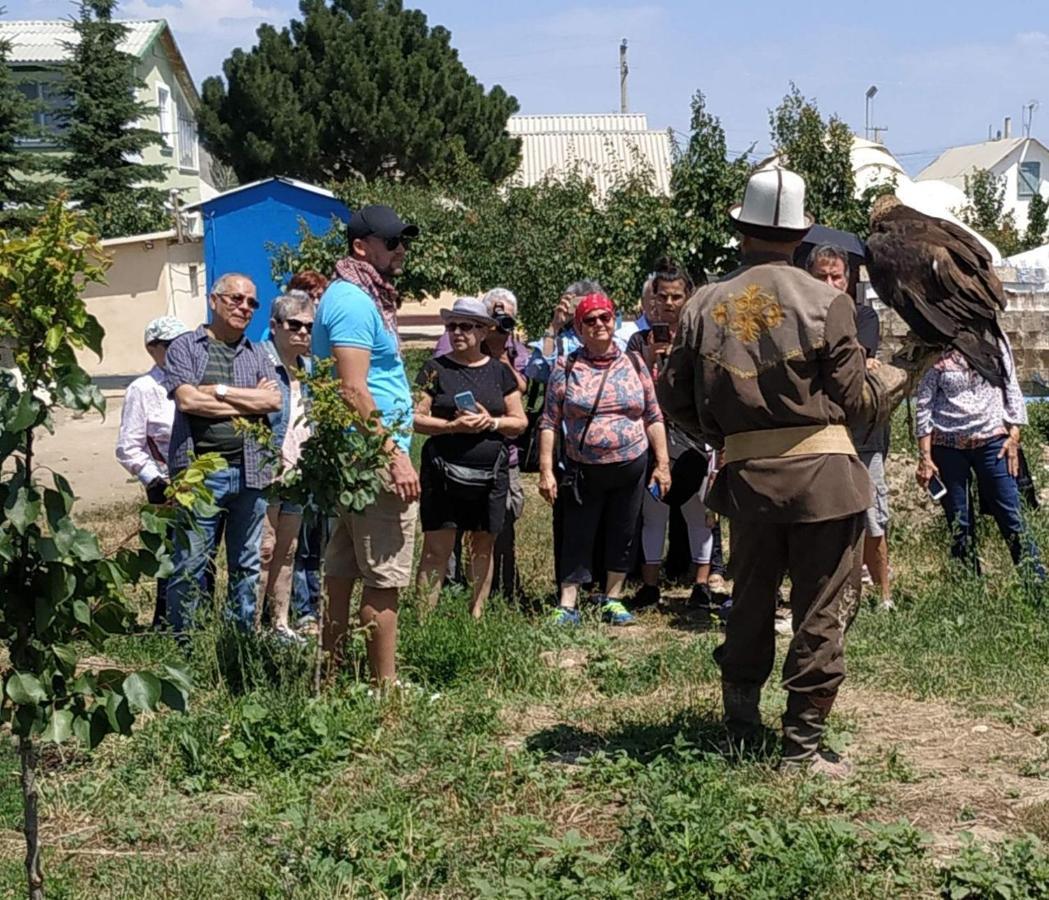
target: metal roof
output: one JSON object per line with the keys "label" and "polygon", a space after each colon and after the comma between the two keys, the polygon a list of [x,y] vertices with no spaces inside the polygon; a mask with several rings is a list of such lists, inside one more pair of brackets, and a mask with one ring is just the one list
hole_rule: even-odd
{"label": "metal roof", "polygon": [[[52,64],[66,62],[71,57],[65,42],[75,43],[78,38],[71,20],[10,20],[0,22],[0,39],[8,42],[10,47],[7,57],[8,64]],[[120,49],[135,56],[142,56],[160,31],[167,27],[166,20],[114,20],[128,28]]]}
{"label": "metal roof", "polygon": [[285,176],[274,176],[235,187],[204,200],[182,207],[186,211],[193,210],[240,192],[246,191],[259,185],[275,181],[283,183],[305,191],[311,192],[328,198],[337,199],[334,193],[327,189]]}
{"label": "metal roof", "polygon": [[512,182],[527,186],[538,183],[546,177],[566,174],[578,167],[582,174],[593,179],[598,198],[604,197],[620,175],[645,170],[651,170],[656,191],[665,194],[670,191],[671,147],[668,132],[647,129],[647,117],[643,114],[611,115],[514,116],[508,121],[507,132],[522,139],[522,162]]}
{"label": "metal roof", "polygon": [[639,113],[633,114],[584,114],[552,115],[515,115],[510,117],[507,124],[507,131],[513,136],[529,134],[593,132],[597,133],[620,132],[641,132],[648,131],[647,115]]}
{"label": "metal roof", "polygon": [[1039,143],[1036,139],[1019,137],[994,140],[951,148],[945,151],[916,176],[915,180],[921,181],[937,179],[960,185],[966,175],[970,174],[975,169],[991,169],[1016,149],[1028,141]]}

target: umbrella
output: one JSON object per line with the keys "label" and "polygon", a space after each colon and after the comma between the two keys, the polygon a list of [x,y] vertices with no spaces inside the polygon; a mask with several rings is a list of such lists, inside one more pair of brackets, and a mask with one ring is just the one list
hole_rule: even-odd
{"label": "umbrella", "polygon": [[851,270],[855,272],[865,263],[866,255],[866,245],[855,233],[833,229],[816,223],[809,229],[801,243],[795,252],[794,264],[803,268],[809,254],[814,247],[826,244],[835,245],[846,251],[849,257]]}

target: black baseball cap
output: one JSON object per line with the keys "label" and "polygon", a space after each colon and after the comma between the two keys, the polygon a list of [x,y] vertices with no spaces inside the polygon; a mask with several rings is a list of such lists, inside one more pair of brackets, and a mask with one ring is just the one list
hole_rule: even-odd
{"label": "black baseball cap", "polygon": [[415,239],[419,234],[418,226],[403,222],[391,207],[383,205],[368,205],[353,213],[347,225],[347,235],[348,241],[373,235],[384,239],[401,238]]}

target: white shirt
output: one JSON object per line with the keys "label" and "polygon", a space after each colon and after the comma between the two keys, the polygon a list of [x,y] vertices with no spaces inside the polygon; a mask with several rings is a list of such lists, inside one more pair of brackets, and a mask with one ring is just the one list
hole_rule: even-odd
{"label": "white shirt", "polygon": [[124,468],[146,485],[159,477],[167,478],[167,461],[173,421],[175,414],[175,402],[168,397],[164,371],[155,365],[149,372],[132,382],[128,387],[125,395],[115,455]]}

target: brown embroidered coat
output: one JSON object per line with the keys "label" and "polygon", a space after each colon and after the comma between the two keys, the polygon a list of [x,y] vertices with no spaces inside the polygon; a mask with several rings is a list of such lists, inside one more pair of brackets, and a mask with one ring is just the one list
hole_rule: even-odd
{"label": "brown embroidered coat", "polygon": [[[746,257],[743,266],[715,283],[700,288],[689,301],[657,390],[665,415],[687,433],[720,448],[728,434],[804,426],[843,425],[862,428],[873,420],[877,406],[885,400],[880,378],[866,371],[865,353],[857,340],[853,300],[791,265],[785,257]],[[717,475],[708,501],[711,508],[732,519],[785,523],[833,520],[862,512],[871,504],[871,486],[865,467],[855,455],[827,454],[751,459],[730,463]]]}

